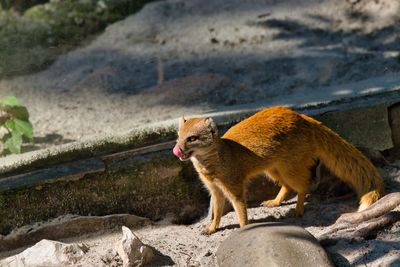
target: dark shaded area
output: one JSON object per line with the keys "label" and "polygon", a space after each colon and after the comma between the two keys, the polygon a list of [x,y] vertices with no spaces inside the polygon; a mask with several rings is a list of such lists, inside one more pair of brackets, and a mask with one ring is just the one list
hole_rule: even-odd
{"label": "dark shaded area", "polygon": [[[166,62],[164,66],[166,82],[194,75],[207,74],[222,74],[229,79],[219,85],[223,91],[222,97],[234,98],[234,104],[245,104],[260,99],[282,95],[282,92],[291,93],[314,87],[360,80],[370,78],[372,73],[378,76],[391,72],[400,71],[400,61],[391,58],[387,59],[380,56],[350,55],[343,59],[321,55],[320,57],[305,56],[301,57],[283,57],[255,62],[252,57],[238,56],[239,57],[211,56],[205,59],[182,60],[174,62]],[[97,50],[72,57],[55,65],[47,73],[50,87],[66,92],[76,90],[89,90],[94,93],[101,91],[113,94],[123,94],[132,95],[145,93],[148,89],[157,85],[158,74],[157,69],[157,59],[131,55],[112,50]],[[174,94],[157,104],[179,104],[185,106],[182,95]],[[305,72],[311,74],[307,79],[298,79],[299,72]],[[326,65],[335,66],[329,73],[321,73]],[[384,69],[380,68],[380,64],[389,65]],[[198,98],[199,103],[207,99]],[[377,64],[369,64],[372,60]],[[186,105],[194,104],[189,101]],[[159,93],[163,93],[160,87]],[[213,86],[213,90],[218,88]]]}
{"label": "dark shaded area", "polygon": [[22,12],[31,7],[36,5],[46,3],[50,1],[48,0],[0,0],[0,7],[6,10],[11,9],[11,8],[19,12]]}
{"label": "dark shaded area", "polygon": [[43,70],[56,60],[58,56],[88,42],[97,34],[104,30],[106,26],[124,18],[141,9],[144,5],[153,0],[138,0],[102,1],[98,0],[80,1],[71,0],[59,1],[28,1],[20,0],[14,1],[2,0],[0,4],[3,8],[0,12],[0,45],[1,49],[0,54],[0,77],[9,77],[26,74]]}
{"label": "dark shaded area", "polygon": [[[51,144],[56,145],[60,145],[72,142],[75,141],[72,139],[64,138],[62,135],[54,133],[55,134],[47,134],[44,136],[38,137],[34,137],[32,142],[22,144],[22,149],[23,153],[40,149],[44,146],[43,145],[51,143]],[[2,155],[6,155],[10,153],[4,150],[3,151]]]}
{"label": "dark shaded area", "polygon": [[331,257],[330,258],[335,265],[336,266],[344,267],[348,267],[352,266],[348,260],[345,257],[338,253],[329,253],[327,254]]}
{"label": "dark shaded area", "polygon": [[[367,243],[354,240],[342,240],[345,242],[350,243],[348,247],[344,249],[348,253],[351,251],[367,251],[359,256],[351,263],[344,257],[340,254],[335,252],[331,252],[328,247],[327,252],[330,256],[330,258],[336,266],[344,267],[351,266],[366,266],[376,260],[380,259],[386,255],[390,251],[381,248],[389,248],[394,251],[400,250],[400,246],[399,242],[394,241],[374,240]],[[398,266],[399,260],[395,260],[387,266]],[[304,238],[300,236],[289,235],[288,238]],[[318,242],[311,239],[304,239],[311,242]]]}
{"label": "dark shaded area", "polygon": [[391,135],[392,139],[394,146],[394,147],[386,152],[387,158],[391,161],[395,161],[395,160],[400,158],[400,103],[396,103],[389,107],[388,110],[389,121],[391,129],[392,137]]}
{"label": "dark shaded area", "polygon": [[[349,53],[351,48],[366,48],[366,54],[376,54],[373,52],[382,52],[392,50],[398,50],[400,42],[400,20],[393,21],[391,25],[373,31],[369,33],[365,33],[362,29],[355,29],[345,32],[341,29],[334,26],[337,22],[326,16],[313,14],[309,14],[310,19],[320,22],[320,25],[327,24],[332,27],[321,27],[308,25],[296,20],[288,19],[269,19],[254,21],[249,21],[248,24],[253,26],[262,27],[269,29],[273,28],[280,31],[273,37],[276,39],[298,39],[303,41],[298,47],[323,47],[327,51],[340,52],[344,54]],[[358,21],[362,22],[371,21],[372,19],[368,14],[349,10],[347,15],[350,20]]]}
{"label": "dark shaded area", "polygon": [[199,180],[196,176],[186,176],[189,172],[185,169],[192,166],[184,166],[171,155],[170,150],[162,153],[158,152],[156,157],[148,154],[138,158],[116,159],[114,163],[109,161],[104,172],[89,174],[80,179],[70,177],[56,183],[47,183],[0,192],[0,234],[6,235],[13,229],[25,225],[58,217],[66,214],[89,215],[103,215],[125,213],[133,214],[155,220],[163,219],[167,213],[173,214],[175,223],[191,223],[203,215],[208,204],[208,197]]}
{"label": "dark shaded area", "polygon": [[[251,21],[247,24],[257,27],[262,27],[268,29],[275,29],[279,31],[274,37],[275,40],[297,40],[301,41],[300,48],[305,48],[326,53],[339,56],[340,58],[332,58],[336,69],[338,70],[336,75],[329,78],[328,83],[331,81],[340,81],[345,78],[352,80],[360,80],[384,74],[388,72],[396,72],[400,70],[400,58],[388,58],[383,55],[388,51],[398,51],[400,46],[400,21],[394,21],[392,25],[374,31],[370,33],[365,33],[360,29],[356,29],[348,32],[332,27],[335,23],[332,19],[321,15],[310,15],[311,19],[319,21],[322,23],[332,25],[328,28],[308,25],[296,20],[286,19],[268,19],[260,21]],[[350,17],[355,20],[360,20],[364,21],[369,19],[368,15],[348,13]],[[347,72],[350,66],[363,70],[356,76],[349,76]],[[363,49],[362,52],[355,52],[354,49]],[[381,67],[381,63],[386,66],[383,70]],[[367,65],[366,62],[373,63]]]}
{"label": "dark shaded area", "polygon": [[[344,267],[351,266],[364,266],[369,264],[378,259],[380,259],[386,255],[390,251],[388,250],[398,251],[400,250],[400,246],[399,242],[393,241],[376,240],[372,240],[368,243],[351,240],[344,240],[342,241],[351,244],[345,249],[341,249],[344,250],[348,253],[359,250],[367,251],[359,256],[351,263],[340,254],[336,252],[331,252],[328,246],[327,252],[331,254],[331,257],[334,263],[338,266]],[[394,260],[387,266],[394,267],[399,266],[400,262],[399,260]],[[383,250],[382,248],[387,248],[387,250]]]}
{"label": "dark shaded area", "polygon": [[[110,49],[96,49],[80,54],[74,54],[63,60],[56,63],[46,72],[47,78],[50,84],[54,85],[54,89],[62,92],[66,92],[85,89],[92,91],[106,91],[110,93],[117,93],[136,94],[140,93],[146,88],[153,86],[157,83],[157,59],[138,55],[136,56],[122,53],[121,51]],[[141,79],[136,78],[140,75]]]}
{"label": "dark shaded area", "polygon": [[[161,53],[150,56],[144,54],[125,54],[121,51],[101,49],[74,55],[53,66],[49,74],[49,81],[57,79],[63,82],[55,86],[63,90],[77,90],[83,88],[90,90],[101,90],[109,93],[140,94],[149,88],[157,85],[159,57],[165,57],[163,64],[164,78],[166,82],[200,74],[222,74],[231,81],[221,87],[227,92],[221,96],[231,98],[228,104],[241,104],[280,95],[284,92],[291,93],[317,87],[362,80],[377,76],[400,71],[400,58],[386,56],[385,53],[398,50],[400,46],[400,22],[395,22],[391,25],[365,34],[361,29],[344,32],[341,28],[334,27],[335,23],[331,18],[320,15],[310,14],[309,18],[321,24],[333,25],[330,27],[310,26],[294,19],[281,19],[271,18],[248,21],[247,24],[256,27],[277,30],[274,40],[300,40],[299,48],[305,50],[302,56],[271,56],[258,55],[257,49],[252,53],[238,53],[227,44],[218,44],[233,52],[223,55],[212,54],[205,57],[179,58],[179,51],[170,51],[166,57]],[[179,99],[180,95],[152,104],[178,104],[185,106]],[[142,43],[146,46],[162,49],[163,43],[152,39]],[[369,20],[354,14],[348,14],[355,20]],[[210,99],[203,99],[201,95],[199,103],[210,103]],[[236,98],[229,96],[236,94]]]}
{"label": "dark shaded area", "polygon": [[171,266],[175,265],[175,263],[170,256],[163,254],[155,248],[151,246],[147,245],[150,247],[154,250],[156,254],[154,259],[151,263],[151,266]]}
{"label": "dark shaded area", "polygon": [[33,143],[40,144],[50,142],[58,144],[62,144],[67,143],[74,141],[74,140],[62,138],[64,137],[58,134],[54,133],[52,134],[46,134],[45,136],[39,137],[34,137]]}

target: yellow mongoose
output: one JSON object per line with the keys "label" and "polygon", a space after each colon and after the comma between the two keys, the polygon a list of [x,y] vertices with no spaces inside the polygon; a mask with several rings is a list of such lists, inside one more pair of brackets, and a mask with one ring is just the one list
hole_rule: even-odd
{"label": "yellow mongoose", "polygon": [[224,205],[224,196],[228,198],[235,210],[241,227],[248,223],[246,205],[246,189],[249,178],[257,174],[265,172],[270,178],[280,183],[282,187],[275,199],[265,201],[261,204],[270,207],[280,205],[291,189],[297,192],[297,198],[296,215],[302,215],[304,211],[304,202],[306,193],[311,175],[311,169],[316,160],[320,160],[338,177],[352,186],[360,198],[359,211],[364,210],[381,197],[384,189],[383,181],[377,170],[367,158],[358,150],[320,122],[316,120],[285,107],[272,107],[261,111],[230,128],[222,137],[218,136],[217,127],[211,118],[180,119],[177,143],[173,150],[174,154],[182,160],[191,159],[202,181],[211,193],[213,217],[212,223],[204,230],[204,234],[210,234],[216,231],[220,223]]}

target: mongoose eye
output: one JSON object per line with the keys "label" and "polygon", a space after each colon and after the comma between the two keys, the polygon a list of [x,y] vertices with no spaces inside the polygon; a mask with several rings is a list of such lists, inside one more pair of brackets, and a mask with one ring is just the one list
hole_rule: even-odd
{"label": "mongoose eye", "polygon": [[197,140],[198,140],[198,136],[191,136],[187,138],[188,143],[189,142],[193,142]]}

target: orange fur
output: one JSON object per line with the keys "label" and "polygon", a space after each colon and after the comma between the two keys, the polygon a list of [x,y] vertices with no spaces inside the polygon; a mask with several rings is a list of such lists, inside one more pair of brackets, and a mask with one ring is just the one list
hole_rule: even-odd
{"label": "orange fur", "polygon": [[230,200],[237,214],[241,228],[248,223],[246,205],[246,191],[248,180],[256,174],[266,172],[270,178],[279,182],[283,186],[275,199],[262,202],[266,206],[279,206],[291,189],[299,194],[295,214],[302,215],[304,211],[304,202],[306,193],[311,175],[311,169],[316,160],[320,160],[338,177],[351,185],[360,197],[360,210],[365,209],[377,200],[383,193],[384,188],[383,181],[377,170],[367,158],[358,150],[320,122],[305,115],[297,113],[287,107],[273,107],[261,111],[230,128],[222,138],[218,137],[216,126],[211,119],[181,119],[180,124],[176,149],[180,151],[181,160],[190,158],[199,174],[200,178],[210,191],[212,199],[212,207],[214,216],[211,224],[204,232],[208,234],[215,232],[219,225],[222,214],[225,196]]}

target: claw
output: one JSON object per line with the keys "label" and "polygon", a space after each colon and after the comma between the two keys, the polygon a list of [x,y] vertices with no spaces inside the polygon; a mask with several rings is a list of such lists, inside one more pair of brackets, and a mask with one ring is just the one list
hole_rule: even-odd
{"label": "claw", "polygon": [[216,232],[216,229],[211,227],[206,227],[206,228],[202,230],[201,234],[204,235],[210,235]]}

